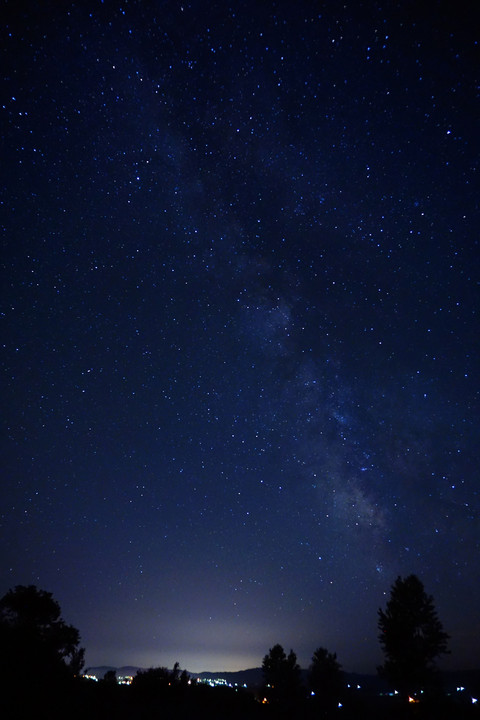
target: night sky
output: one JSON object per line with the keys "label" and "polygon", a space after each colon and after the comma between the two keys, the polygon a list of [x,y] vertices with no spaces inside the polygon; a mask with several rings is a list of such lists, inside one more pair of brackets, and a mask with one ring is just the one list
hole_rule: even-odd
{"label": "night sky", "polygon": [[256,667],[275,642],[294,650],[305,668],[319,645],[335,653],[346,671],[373,671],[382,660],[376,617],[397,575],[417,574],[434,600],[453,652],[442,666],[461,669],[480,665],[479,322],[479,183],[478,24],[462,2],[162,1],[5,2],[1,6],[2,430],[0,595],[20,583],[53,592],[65,620],[80,629],[88,665],[180,666],[195,671]]}

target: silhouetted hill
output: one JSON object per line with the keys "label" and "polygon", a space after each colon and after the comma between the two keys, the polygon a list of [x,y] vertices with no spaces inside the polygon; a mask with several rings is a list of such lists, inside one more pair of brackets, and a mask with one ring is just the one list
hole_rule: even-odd
{"label": "silhouetted hill", "polygon": [[228,683],[232,685],[242,685],[246,684],[249,687],[253,687],[260,686],[263,681],[263,674],[261,668],[254,668],[241,671],[232,672],[230,671],[206,672],[198,673],[188,673],[193,678],[204,680],[217,679],[223,679]]}
{"label": "silhouetted hill", "polygon": [[[187,670],[188,675],[193,678],[203,680],[223,679],[228,683],[232,685],[245,685],[255,687],[262,684],[263,679],[262,668],[253,668],[235,672],[228,671],[208,672],[195,673]],[[106,673],[112,670],[116,672],[117,677],[122,676],[135,676],[138,671],[147,669],[142,667],[132,666],[115,667],[113,666],[94,666],[86,668],[83,672],[84,674],[93,675],[99,679],[103,679]]]}
{"label": "silhouetted hill", "polygon": [[442,675],[445,687],[448,692],[454,692],[459,687],[464,687],[477,696],[480,697],[480,669],[474,670],[459,671],[443,673]]}
{"label": "silhouetted hill", "polygon": [[[190,677],[201,680],[223,679],[227,683],[231,685],[245,685],[249,688],[259,688],[263,682],[263,675],[261,666],[234,672],[228,671],[206,672],[196,673],[187,671]],[[443,682],[446,692],[455,693],[459,687],[463,687],[474,695],[480,697],[480,670],[468,670],[442,673]],[[344,672],[345,682],[355,689],[359,686],[363,693],[374,695],[388,691],[390,685],[376,674],[365,674]],[[120,667],[108,666],[88,667],[83,673],[94,675],[101,680],[108,671],[114,670],[117,676],[135,676],[138,671],[146,669],[135,666],[124,666]],[[306,685],[308,678],[308,669],[301,670],[302,680]]]}

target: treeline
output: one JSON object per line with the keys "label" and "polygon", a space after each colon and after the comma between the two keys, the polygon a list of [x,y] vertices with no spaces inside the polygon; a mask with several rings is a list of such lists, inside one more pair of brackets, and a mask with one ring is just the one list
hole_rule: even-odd
{"label": "treeline", "polygon": [[378,611],[379,640],[385,659],[378,672],[397,692],[392,696],[354,692],[347,685],[335,653],[321,646],[315,650],[307,674],[301,672],[294,650],[287,654],[280,644],[274,645],[262,659],[263,683],[257,688],[212,687],[195,681],[176,663],[173,669],[155,668],[138,672],[130,686],[118,684],[114,672],[109,673],[98,683],[81,676],[84,655],[78,631],[62,619],[59,605],[50,594],[33,586],[17,586],[0,600],[0,717],[11,719],[31,717],[37,720],[115,718],[119,720],[140,720],[199,717],[240,719],[245,718],[291,718],[300,719],[413,717],[438,719],[479,717],[480,713],[475,706],[461,707],[445,695],[435,661],[442,654],[448,652],[448,636],[437,616],[432,597],[427,595],[420,580],[413,575],[394,582],[386,608]]}

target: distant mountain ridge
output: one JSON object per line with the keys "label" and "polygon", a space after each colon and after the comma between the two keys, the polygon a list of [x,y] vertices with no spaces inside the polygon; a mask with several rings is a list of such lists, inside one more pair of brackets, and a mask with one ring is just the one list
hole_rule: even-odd
{"label": "distant mountain ridge", "polygon": [[89,667],[83,670],[83,675],[93,675],[99,679],[103,679],[106,673],[111,671],[115,671],[117,676],[135,676],[139,670],[145,670],[145,668],[134,666],[124,666],[120,667],[110,666],[98,666],[94,667]]}
{"label": "distant mountain ridge", "polygon": [[224,679],[228,684],[236,685],[258,686],[262,684],[263,680],[263,673],[262,668],[253,668],[240,671],[221,671],[215,672],[189,673],[193,678],[203,680]]}
{"label": "distant mountain ridge", "polygon": [[[256,685],[261,684],[263,677],[262,668],[253,668],[240,671],[223,671],[213,672],[207,671],[199,673],[192,672],[187,670],[188,675],[192,678],[203,680],[224,679],[227,683],[234,684],[239,684]],[[111,671],[115,671],[117,676],[135,676],[138,671],[144,671],[148,669],[136,666],[124,666],[120,667],[108,666],[92,666],[85,669],[83,674],[88,675],[93,675],[99,679],[103,679],[106,673]]]}
{"label": "distant mountain ridge", "polygon": [[[250,688],[259,687],[263,684],[263,672],[261,667],[257,667],[238,671],[206,671],[199,673],[191,672],[187,670],[188,675],[192,678],[206,681],[217,679],[223,679],[227,683],[233,685],[245,685]],[[375,675],[371,675],[352,673],[344,673],[345,681],[354,685],[359,685],[365,689],[377,690],[384,687],[385,682]],[[84,674],[94,675],[101,680],[108,671],[115,671],[117,676],[135,676],[138,671],[146,670],[147,669],[135,666],[124,666],[120,667],[106,666],[101,666],[97,667],[90,667],[84,671]],[[308,669],[301,669],[302,682],[306,683],[308,679]]]}

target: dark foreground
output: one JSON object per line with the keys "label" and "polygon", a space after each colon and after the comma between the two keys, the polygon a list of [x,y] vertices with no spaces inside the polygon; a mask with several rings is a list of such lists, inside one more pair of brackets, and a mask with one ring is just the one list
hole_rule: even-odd
{"label": "dark foreground", "polygon": [[447,695],[416,703],[408,703],[396,697],[378,696],[367,693],[345,693],[341,700],[341,707],[326,707],[319,701],[306,696],[281,700],[279,704],[263,704],[261,690],[256,692],[242,688],[218,687],[197,684],[178,686],[139,688],[112,683],[75,679],[61,686],[41,686],[24,685],[20,682],[0,687],[0,717],[10,720],[22,720],[26,717],[35,720],[187,720],[198,717],[220,720],[276,720],[327,720],[331,718],[343,720],[467,720],[480,717],[480,703],[473,703],[470,693]]}

